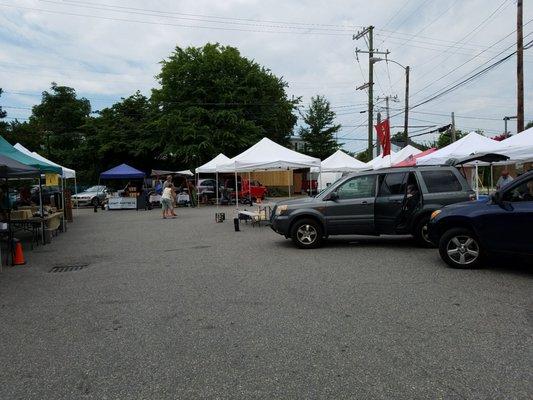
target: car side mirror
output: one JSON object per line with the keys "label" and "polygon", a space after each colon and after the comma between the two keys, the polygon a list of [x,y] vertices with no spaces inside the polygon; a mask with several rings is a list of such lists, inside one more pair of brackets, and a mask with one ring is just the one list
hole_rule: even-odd
{"label": "car side mirror", "polygon": [[491,201],[495,204],[501,205],[501,199],[500,194],[501,193],[497,192],[491,195]]}
{"label": "car side mirror", "polygon": [[339,197],[337,192],[332,192],[323,200],[330,201],[337,201]]}

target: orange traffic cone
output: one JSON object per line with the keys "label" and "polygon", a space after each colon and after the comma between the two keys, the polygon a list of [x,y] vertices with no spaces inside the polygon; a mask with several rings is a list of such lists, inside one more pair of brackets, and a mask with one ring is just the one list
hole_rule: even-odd
{"label": "orange traffic cone", "polygon": [[23,252],[22,244],[18,241],[19,240],[15,241],[15,247],[13,253],[13,265],[22,265],[26,264],[26,263]]}

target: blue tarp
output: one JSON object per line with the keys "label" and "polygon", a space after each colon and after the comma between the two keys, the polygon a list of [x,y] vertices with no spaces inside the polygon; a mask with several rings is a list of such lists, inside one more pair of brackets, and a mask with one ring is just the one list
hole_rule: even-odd
{"label": "blue tarp", "polygon": [[111,169],[100,174],[100,179],[140,179],[145,177],[145,173],[125,164],[120,165],[115,167]]}

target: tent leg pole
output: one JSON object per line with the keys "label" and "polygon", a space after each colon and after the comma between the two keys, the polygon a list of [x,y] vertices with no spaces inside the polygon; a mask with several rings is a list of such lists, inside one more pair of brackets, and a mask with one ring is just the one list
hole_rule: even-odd
{"label": "tent leg pole", "polygon": [[288,170],[287,173],[287,177],[288,189],[289,199],[291,198],[291,194],[290,179],[290,170]]}
{"label": "tent leg pole", "polygon": [[39,177],[39,187],[40,207],[40,212],[42,221],[41,222],[41,233],[43,246],[45,245],[44,218],[44,208],[42,190],[42,180],[40,175]]}
{"label": "tent leg pole", "polygon": [[197,208],[201,207],[200,206],[200,204],[199,197],[200,195],[198,187],[199,183],[199,173],[196,174],[196,179],[197,201]]}
{"label": "tent leg pole", "polygon": [[[74,180],[75,192],[76,196],[78,194],[77,185],[77,179],[75,176]],[[77,201],[76,208],[77,209],[79,209],[79,204]]]}
{"label": "tent leg pole", "polygon": [[216,206],[218,212],[219,204],[219,195],[218,191],[219,185],[218,176],[218,172],[216,172],[216,185],[215,189],[216,199]]}
{"label": "tent leg pole", "polygon": [[489,196],[490,194],[490,189],[493,188],[494,183],[493,182],[493,165],[491,162],[490,169],[490,186],[488,190]]}
{"label": "tent leg pole", "polygon": [[475,173],[476,191],[476,199],[479,199],[479,178],[478,169],[478,165],[476,162],[475,169]]}
{"label": "tent leg pole", "polygon": [[248,196],[250,200],[251,204],[252,203],[251,186],[251,174],[252,173],[248,172]]}
{"label": "tent leg pole", "polygon": [[236,206],[237,210],[239,208],[238,203],[239,198],[238,197],[238,179],[237,172],[235,169],[235,192]]}
{"label": "tent leg pole", "polygon": [[66,232],[66,218],[65,199],[65,181],[63,177],[61,180],[62,185],[61,186],[61,198],[63,214],[62,223],[63,221],[63,232]]}

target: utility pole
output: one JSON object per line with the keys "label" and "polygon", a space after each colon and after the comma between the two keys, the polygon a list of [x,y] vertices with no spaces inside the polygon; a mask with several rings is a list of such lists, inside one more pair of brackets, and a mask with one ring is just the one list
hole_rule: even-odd
{"label": "utility pole", "polygon": [[[376,150],[377,156],[379,156],[381,152],[380,144],[379,141],[376,145]],[[381,122],[381,114],[379,111],[377,114],[377,118],[376,123],[379,125]],[[388,114],[387,117],[388,119]]]}
{"label": "utility pole", "polygon": [[405,70],[406,82],[405,93],[405,97],[404,104],[405,108],[404,115],[404,138],[406,145],[406,147],[409,143],[408,128],[409,114],[409,83],[410,67],[406,65]]}
{"label": "utility pole", "polygon": [[505,130],[504,133],[507,134],[508,134],[508,121],[512,119],[517,119],[517,116],[506,116],[503,118],[505,126]]}
{"label": "utility pole", "polygon": [[456,137],[455,122],[455,116],[453,111],[451,114],[451,141],[452,143],[456,141]]}
{"label": "utility pole", "polygon": [[368,83],[357,88],[360,89],[368,88],[368,149],[368,153],[372,158],[373,140],[373,128],[374,130],[373,121],[373,69],[374,59],[373,61],[374,54],[382,54],[386,55],[390,52],[380,52],[376,49],[373,48],[373,26],[369,26],[353,36],[353,40],[358,40],[368,34],[368,51],[364,51],[356,48],[356,56],[359,53],[367,53],[369,57],[369,78]]}
{"label": "utility pole", "polygon": [[523,0],[517,0],[517,133],[524,131],[524,88],[523,65]]}

